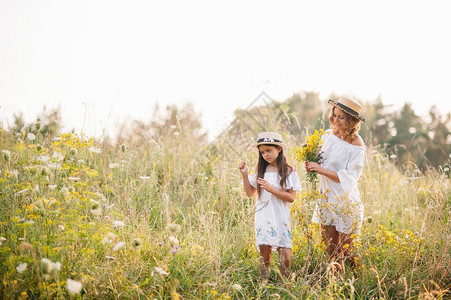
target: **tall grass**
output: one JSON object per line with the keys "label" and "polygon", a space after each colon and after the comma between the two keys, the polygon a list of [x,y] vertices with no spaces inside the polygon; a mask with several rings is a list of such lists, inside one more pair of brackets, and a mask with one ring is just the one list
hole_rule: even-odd
{"label": "tall grass", "polygon": [[[451,199],[449,177],[437,172],[420,177],[415,166],[408,166],[405,172],[398,171],[387,158],[375,148],[368,148],[366,167],[359,183],[366,217],[358,248],[363,264],[358,270],[341,275],[328,263],[317,227],[310,223],[314,203],[313,192],[307,184],[303,170],[297,166],[304,188],[292,206],[294,238],[293,259],[293,276],[287,280],[278,279],[276,264],[269,283],[260,282],[258,267],[258,254],[254,246],[253,199],[247,198],[243,192],[237,165],[239,159],[246,159],[251,166],[256,160],[255,152],[235,153],[221,141],[205,149],[188,135],[172,135],[121,146],[98,143],[81,135],[66,134],[51,142],[38,135],[33,141],[24,136],[16,137],[2,131],[0,138],[1,157],[0,162],[0,236],[4,238],[0,247],[1,297],[6,298],[69,298],[68,279],[82,283],[81,292],[74,292],[74,298],[191,299],[287,299],[312,298],[351,299],[439,298],[448,296],[451,285],[451,228],[449,218]],[[298,138],[291,136],[285,139],[292,143]]]}

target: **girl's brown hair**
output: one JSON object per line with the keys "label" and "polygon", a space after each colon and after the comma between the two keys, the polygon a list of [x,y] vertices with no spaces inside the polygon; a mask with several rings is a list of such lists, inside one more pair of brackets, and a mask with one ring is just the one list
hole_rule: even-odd
{"label": "girl's brown hair", "polygon": [[[345,131],[344,140],[348,142],[348,143],[352,143],[352,141],[354,141],[357,136],[360,129],[360,123],[361,123],[359,119],[347,113],[344,113],[347,130]],[[329,119],[330,124],[334,134],[336,135],[338,134],[338,130],[336,129],[334,125],[333,118],[334,110],[339,108],[333,107],[330,114]]]}
{"label": "girl's brown hair", "polygon": [[[279,146],[270,144],[262,144],[264,145],[273,147],[280,150],[280,151],[276,160],[277,161],[278,173],[281,177],[280,184],[282,191],[285,187],[286,180],[289,174],[293,171],[293,167],[288,163],[285,156],[283,152],[283,148]],[[264,159],[260,151],[258,151],[259,157],[257,167],[257,178],[264,178],[264,174],[269,163]],[[261,191],[261,187],[257,183],[257,188],[258,196],[260,199]]]}

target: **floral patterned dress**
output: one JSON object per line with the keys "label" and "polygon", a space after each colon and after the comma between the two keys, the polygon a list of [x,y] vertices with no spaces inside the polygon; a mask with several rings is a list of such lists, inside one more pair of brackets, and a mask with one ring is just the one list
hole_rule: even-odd
{"label": "floral patterned dress", "polygon": [[[280,247],[283,248],[292,248],[292,237],[290,221],[290,205],[291,203],[281,200],[272,194],[263,189],[262,189],[260,198],[257,199],[255,215],[255,229],[256,247],[259,252],[259,245],[267,245],[272,246],[273,251]],[[285,189],[288,190],[292,189],[299,192],[302,189],[298,175],[294,170],[288,176],[286,180]],[[281,178],[278,172],[266,172],[263,178],[276,188],[280,189],[280,180]],[[249,177],[250,184],[255,188],[257,188],[257,174],[253,172]]]}
{"label": "floral patterned dress", "polygon": [[323,141],[322,152],[323,160],[322,167],[336,172],[341,182],[336,182],[324,176],[320,176],[319,187],[321,196],[317,203],[312,220],[313,222],[322,224],[335,226],[337,231],[346,234],[360,234],[363,217],[363,205],[360,199],[360,194],[357,185],[364,166],[365,156],[365,147],[351,144],[334,135],[330,128],[322,135]]}

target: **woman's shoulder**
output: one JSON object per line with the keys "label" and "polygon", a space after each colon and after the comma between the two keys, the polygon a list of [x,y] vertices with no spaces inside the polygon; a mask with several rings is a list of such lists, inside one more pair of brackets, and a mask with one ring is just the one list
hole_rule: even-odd
{"label": "woman's shoulder", "polygon": [[361,139],[360,135],[357,135],[351,143],[352,145],[364,147],[365,145],[362,138]]}

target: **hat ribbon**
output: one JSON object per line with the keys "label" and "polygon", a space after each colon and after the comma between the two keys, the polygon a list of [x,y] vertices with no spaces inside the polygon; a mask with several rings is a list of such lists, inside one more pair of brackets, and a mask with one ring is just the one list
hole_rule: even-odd
{"label": "hat ribbon", "polygon": [[257,140],[257,143],[271,142],[272,143],[281,143],[283,142],[277,139],[269,138],[261,138]]}

